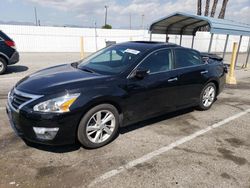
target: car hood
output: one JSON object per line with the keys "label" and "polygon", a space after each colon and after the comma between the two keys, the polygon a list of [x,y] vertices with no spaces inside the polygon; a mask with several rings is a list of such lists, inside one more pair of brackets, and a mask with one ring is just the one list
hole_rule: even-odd
{"label": "car hood", "polygon": [[75,68],[70,64],[63,64],[65,65],[61,65],[45,69],[37,72],[26,77],[19,81],[16,85],[16,89],[21,91],[36,94],[50,94],[67,90],[79,89],[93,84],[93,82],[97,83],[109,77],[109,76],[86,72],[79,69]]}

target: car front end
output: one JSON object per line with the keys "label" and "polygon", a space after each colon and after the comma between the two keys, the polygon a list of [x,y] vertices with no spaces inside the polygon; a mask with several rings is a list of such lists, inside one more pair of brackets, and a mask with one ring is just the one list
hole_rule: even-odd
{"label": "car front end", "polygon": [[[112,100],[117,101],[120,97],[124,95],[124,91],[120,88],[121,74],[133,65],[133,64],[140,56],[141,51],[129,49],[127,46],[118,46],[109,47],[101,50],[81,61],[68,64],[59,65],[41,70],[30,75],[20,80],[8,94],[7,113],[12,127],[18,136],[27,141],[49,145],[59,145],[72,144],[79,140],[79,134],[85,134],[84,130],[79,133],[79,127],[83,118],[92,107],[100,103]],[[124,57],[127,63],[122,63],[120,67],[115,67],[110,66],[109,60],[101,64],[99,57],[109,57],[106,52],[114,50],[118,52],[114,57],[114,66],[120,57]],[[119,120],[116,121],[120,123],[120,117],[114,112]],[[104,129],[103,125],[100,129]]]}
{"label": "car front end", "polygon": [[76,142],[75,134],[79,120],[81,117],[81,112],[72,111],[68,108],[73,104],[80,94],[64,94],[63,96],[57,97],[50,99],[52,97],[46,97],[42,95],[35,95],[20,91],[15,88],[9,93],[8,97],[7,108],[6,108],[10,123],[16,134],[25,140],[27,140],[35,143],[39,143],[51,145],[59,145],[72,144]]}

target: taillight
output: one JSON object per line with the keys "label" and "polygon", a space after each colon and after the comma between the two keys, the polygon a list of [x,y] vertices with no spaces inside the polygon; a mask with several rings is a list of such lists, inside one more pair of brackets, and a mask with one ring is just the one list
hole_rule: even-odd
{"label": "taillight", "polygon": [[15,48],[15,42],[10,40],[5,40],[5,44],[10,47]]}

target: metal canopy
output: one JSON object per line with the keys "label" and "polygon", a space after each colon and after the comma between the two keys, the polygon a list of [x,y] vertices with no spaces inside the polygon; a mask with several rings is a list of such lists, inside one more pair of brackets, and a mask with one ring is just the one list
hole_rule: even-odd
{"label": "metal canopy", "polygon": [[191,35],[195,35],[197,31],[198,31],[200,27],[208,26],[208,30],[213,34],[222,34],[233,35],[250,36],[250,25],[228,20],[212,18],[210,17],[201,16],[179,12],[177,12],[173,14],[158,20],[158,21],[153,22],[150,27],[149,30],[152,34],[168,34]]}

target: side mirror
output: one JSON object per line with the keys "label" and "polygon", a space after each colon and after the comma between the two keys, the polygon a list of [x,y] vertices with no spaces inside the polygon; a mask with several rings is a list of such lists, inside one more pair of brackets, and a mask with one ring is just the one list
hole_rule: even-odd
{"label": "side mirror", "polygon": [[137,69],[135,72],[134,77],[139,78],[137,79],[142,79],[147,76],[150,72],[150,70],[144,69]]}
{"label": "side mirror", "polygon": [[209,58],[210,57],[202,57],[202,60],[204,64],[208,64]]}

